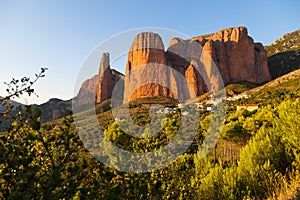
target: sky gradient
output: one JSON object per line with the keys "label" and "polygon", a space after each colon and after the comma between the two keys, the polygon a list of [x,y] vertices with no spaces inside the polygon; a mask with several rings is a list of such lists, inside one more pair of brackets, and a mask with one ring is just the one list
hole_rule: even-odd
{"label": "sky gradient", "polygon": [[[150,1],[73,1],[69,0],[59,1],[46,1],[30,0],[26,1],[2,0],[0,4],[0,65],[1,69],[0,78],[0,96],[6,95],[4,81],[10,81],[12,77],[19,78],[26,76],[33,77],[42,65],[49,68],[45,78],[41,79],[35,86],[39,98],[21,98],[15,100],[25,103],[42,103],[51,98],[69,99],[73,97],[74,85],[82,64],[91,51],[99,44],[111,36],[130,29],[148,27],[155,27],[172,29],[189,36],[195,36],[215,32],[223,28],[238,26],[246,26],[250,35],[258,42],[268,45],[285,33],[294,31],[300,28],[300,22],[299,1],[260,1],[256,0],[248,1],[176,1],[160,1],[156,0]],[[117,66],[117,70],[122,70],[125,66]]]}

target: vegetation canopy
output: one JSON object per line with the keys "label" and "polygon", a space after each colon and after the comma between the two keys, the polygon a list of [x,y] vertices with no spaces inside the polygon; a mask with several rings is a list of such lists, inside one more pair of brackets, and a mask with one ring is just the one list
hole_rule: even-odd
{"label": "vegetation canopy", "polygon": [[[299,79],[283,83],[285,87],[295,87],[297,90],[284,90],[283,84],[271,89],[262,90],[247,100],[237,100],[228,104],[227,115],[221,136],[214,149],[209,155],[203,158],[199,158],[199,149],[205,137],[212,118],[210,112],[201,112],[197,134],[190,148],[173,163],[164,168],[146,173],[124,173],[108,167],[97,160],[86,150],[76,132],[71,113],[68,117],[42,124],[40,121],[41,111],[30,106],[20,106],[16,108],[10,103],[10,99],[26,93],[30,94],[34,92],[33,85],[40,78],[44,76],[46,70],[44,67],[33,82],[28,77],[20,80],[13,79],[8,85],[9,96],[0,99],[1,104],[5,108],[1,112],[2,123],[8,124],[5,131],[0,133],[0,199],[7,199],[260,199],[299,198],[300,176],[300,100],[298,86]],[[133,152],[144,152],[156,150],[167,144],[175,135],[180,125],[180,109],[169,115],[161,122],[163,127],[159,133],[152,137],[144,139],[139,139],[126,135],[114,120],[106,102],[96,107],[99,123],[104,130],[106,137],[116,145]],[[140,124],[145,124],[149,122],[149,116],[137,110],[148,111],[136,100],[132,105],[131,116]],[[245,109],[235,110],[234,106],[239,104],[243,101],[250,101],[255,100],[263,102],[261,107],[253,111],[249,111]],[[90,143],[96,148],[100,144]],[[92,134],[84,136],[93,138]],[[84,110],[82,115],[90,111]],[[125,158],[119,157],[119,161]]]}

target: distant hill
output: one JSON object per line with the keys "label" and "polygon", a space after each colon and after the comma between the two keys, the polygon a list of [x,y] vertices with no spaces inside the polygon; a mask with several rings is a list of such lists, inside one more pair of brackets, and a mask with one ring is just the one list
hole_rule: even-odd
{"label": "distant hill", "polygon": [[[41,118],[41,122],[43,123],[45,122],[49,122],[62,117],[69,115],[71,110],[72,110],[72,100],[68,100],[66,101],[59,99],[55,98],[51,98],[48,102],[38,105],[34,104],[31,106],[40,108],[42,112]],[[9,100],[13,105],[13,109],[11,113],[11,115],[17,114],[15,110],[17,106],[24,106],[26,105],[20,103],[13,100]],[[0,131],[6,130],[5,129],[11,121],[6,121],[4,118],[0,117],[0,121],[3,121],[0,125]],[[6,110],[6,106],[1,105],[0,108],[0,112],[2,112]],[[0,98],[4,98],[2,97],[0,97]]]}
{"label": "distant hill", "polygon": [[[13,106],[13,108],[15,108],[20,105],[24,105],[16,101],[12,100],[8,101],[11,102]],[[0,112],[3,112],[4,111],[6,106],[3,107],[1,104],[0,108]],[[5,97],[0,96],[0,99],[3,99]],[[7,103],[6,105],[8,105]]]}
{"label": "distant hill", "polygon": [[69,115],[71,110],[72,110],[72,100],[69,100],[65,101],[60,99],[54,98],[53,98],[48,101],[48,102],[38,105],[34,105],[42,110],[41,121],[44,122],[48,122],[65,116]]}
{"label": "distant hill", "polygon": [[270,73],[273,79],[290,72],[292,71],[300,68],[300,29],[298,30],[284,35],[280,38],[275,41],[270,45],[265,47],[268,57],[268,65]]}
{"label": "distant hill", "polygon": [[[10,100],[10,101],[14,106],[23,105],[23,104],[18,102],[14,100]],[[0,96],[0,99],[3,99],[5,97]]]}
{"label": "distant hill", "polygon": [[266,51],[267,49],[268,57],[270,57],[276,54],[285,52],[290,51],[295,51],[300,49],[300,29],[293,32],[289,33],[288,33],[284,35],[280,38],[278,39],[268,46],[265,47]]}

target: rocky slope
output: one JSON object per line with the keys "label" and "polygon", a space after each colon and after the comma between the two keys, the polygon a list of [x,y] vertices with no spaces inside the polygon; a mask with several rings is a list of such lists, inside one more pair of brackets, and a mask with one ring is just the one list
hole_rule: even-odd
{"label": "rocky slope", "polygon": [[300,69],[300,30],[298,30],[291,33],[288,33],[284,35],[280,38],[275,41],[270,45],[265,47],[267,51],[269,57],[268,60],[268,64],[271,75],[273,79],[297,69]]}
{"label": "rocky slope", "polygon": [[267,51],[269,57],[276,54],[285,52],[290,51],[296,51],[300,49],[300,29],[293,32],[289,33],[288,33],[276,40],[271,44],[265,47],[265,48]]}
{"label": "rocky slope", "polygon": [[96,102],[95,94],[97,86],[98,80],[98,75],[96,75],[89,79],[88,79],[82,83],[81,87],[77,96],[73,98],[75,99],[74,100],[82,105],[84,105],[88,104],[92,102]]}

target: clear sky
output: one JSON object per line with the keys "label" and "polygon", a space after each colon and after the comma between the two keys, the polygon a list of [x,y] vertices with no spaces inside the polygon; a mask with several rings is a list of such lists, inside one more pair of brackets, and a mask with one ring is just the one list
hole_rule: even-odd
{"label": "clear sky", "polygon": [[[26,76],[34,76],[41,66],[49,67],[45,78],[41,79],[35,87],[40,98],[24,98],[16,100],[25,103],[42,103],[52,98],[70,99],[73,95],[75,81],[84,60],[97,45],[113,35],[133,28],[152,27],[169,28],[190,36],[195,36],[215,32],[223,28],[237,26],[246,26],[251,36],[257,41],[267,45],[284,34],[300,28],[300,1],[268,1],[258,0],[244,1],[240,0],[234,1],[212,1],[191,0],[179,1],[167,1],[159,0],[143,1],[139,0],[117,1],[110,0],[105,1],[37,0],[26,0],[22,1],[8,0],[0,0],[0,65],[1,69],[0,78],[0,96],[5,96],[5,86],[2,81],[10,81],[12,77],[19,78]],[[119,70],[125,69],[123,65]]]}

